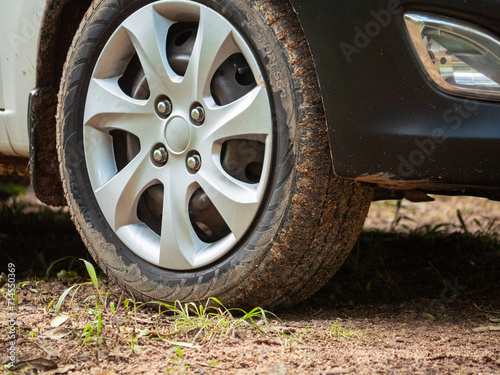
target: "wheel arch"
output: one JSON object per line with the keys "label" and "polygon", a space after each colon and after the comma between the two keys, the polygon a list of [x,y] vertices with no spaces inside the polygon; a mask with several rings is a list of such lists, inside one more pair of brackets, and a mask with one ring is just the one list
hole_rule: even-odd
{"label": "wheel arch", "polygon": [[36,68],[36,81],[37,93],[33,96],[30,111],[30,158],[31,180],[37,197],[44,203],[55,206],[61,206],[66,204],[59,172],[59,164],[56,149],[56,116],[59,86],[67,53],[71,45],[73,36],[93,0],[49,0],[47,4],[41,25]]}

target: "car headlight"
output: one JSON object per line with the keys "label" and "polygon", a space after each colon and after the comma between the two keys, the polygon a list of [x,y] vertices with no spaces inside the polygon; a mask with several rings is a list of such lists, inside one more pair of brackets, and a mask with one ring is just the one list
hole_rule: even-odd
{"label": "car headlight", "polygon": [[437,86],[442,91],[456,95],[484,99],[500,100],[500,41],[497,37],[475,25],[442,16],[420,13],[406,13],[404,16],[409,37],[412,43],[413,49],[422,67],[428,76]]}

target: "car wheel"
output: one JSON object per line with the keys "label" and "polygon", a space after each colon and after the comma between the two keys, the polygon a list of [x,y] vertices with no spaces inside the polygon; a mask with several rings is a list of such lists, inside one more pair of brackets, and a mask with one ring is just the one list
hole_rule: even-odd
{"label": "car wheel", "polygon": [[324,114],[313,62],[300,25],[288,1],[256,2],[245,0],[223,1],[141,1],[101,0],[93,3],[74,38],[62,77],[58,113],[58,150],[65,191],[73,219],[94,259],[109,276],[138,298],[166,301],[201,301],[215,296],[228,305],[277,307],[290,305],[305,298],[321,287],[343,262],[360,231],[372,196],[372,189],[334,177],[331,165]]}

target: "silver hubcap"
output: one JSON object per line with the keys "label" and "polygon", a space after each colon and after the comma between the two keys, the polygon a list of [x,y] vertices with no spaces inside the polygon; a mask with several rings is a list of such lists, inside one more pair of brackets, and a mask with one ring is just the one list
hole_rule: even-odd
{"label": "silver hubcap", "polygon": [[[121,24],[106,44],[95,67],[89,86],[84,115],[84,144],[87,168],[96,199],[106,219],[119,238],[136,254],[154,265],[173,270],[191,270],[210,264],[229,252],[247,232],[254,221],[263,199],[270,172],[272,144],[272,120],[267,92],[263,86],[259,66],[251,50],[237,31],[227,20],[211,9],[196,2],[167,0],[155,2],[138,10]],[[170,102],[156,100],[160,97],[168,97]],[[201,104],[193,109],[193,103]]]}

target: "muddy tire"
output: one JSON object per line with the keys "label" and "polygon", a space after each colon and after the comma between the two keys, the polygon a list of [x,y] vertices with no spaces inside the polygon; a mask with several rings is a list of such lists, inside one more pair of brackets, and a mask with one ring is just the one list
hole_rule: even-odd
{"label": "muddy tire", "polygon": [[322,100],[309,48],[295,14],[287,1],[257,2],[246,0],[222,1],[205,0],[197,2],[96,0],[88,11],[69,52],[60,90],[58,114],[58,149],[64,188],[73,219],[94,259],[107,274],[137,298],[166,301],[201,301],[215,296],[229,306],[248,307],[258,305],[268,307],[288,306],[308,297],[323,285],[340,266],[351,249],[362,227],[373,193],[365,186],[335,177],[332,171]]}

